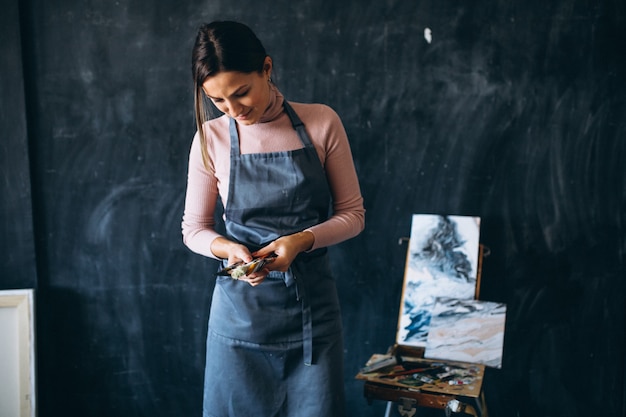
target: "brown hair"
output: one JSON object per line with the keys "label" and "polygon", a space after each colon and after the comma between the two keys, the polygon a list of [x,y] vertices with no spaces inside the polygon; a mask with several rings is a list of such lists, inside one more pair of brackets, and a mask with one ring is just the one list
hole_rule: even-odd
{"label": "brown hair", "polygon": [[210,107],[202,87],[207,78],[223,71],[234,71],[246,73],[262,72],[264,61],[267,55],[266,51],[259,39],[249,27],[241,23],[230,21],[217,21],[200,26],[192,51],[192,75],[194,83],[194,103],[196,123],[200,139],[201,148],[204,165],[208,167],[208,155],[203,125],[205,121],[211,118],[209,111]]}

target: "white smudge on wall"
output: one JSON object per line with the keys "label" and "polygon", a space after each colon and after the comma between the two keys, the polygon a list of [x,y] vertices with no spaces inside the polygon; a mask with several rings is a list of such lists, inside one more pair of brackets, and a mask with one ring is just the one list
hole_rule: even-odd
{"label": "white smudge on wall", "polygon": [[430,28],[425,28],[424,31],[424,37],[426,41],[430,44],[432,41],[432,32]]}

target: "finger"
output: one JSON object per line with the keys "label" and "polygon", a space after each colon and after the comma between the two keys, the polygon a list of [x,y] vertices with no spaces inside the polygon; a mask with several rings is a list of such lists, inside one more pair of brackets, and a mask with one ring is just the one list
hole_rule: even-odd
{"label": "finger", "polygon": [[275,246],[276,246],[274,242],[270,242],[269,244],[261,248],[252,254],[255,257],[264,257],[269,255],[275,252]]}
{"label": "finger", "polygon": [[252,286],[256,286],[260,284],[266,278],[263,276],[258,276],[256,277],[249,277],[247,280],[248,283]]}
{"label": "finger", "polygon": [[261,279],[261,280],[265,279],[265,278],[269,272],[270,271],[266,268],[248,275],[247,278],[251,280],[257,280]]}
{"label": "finger", "polygon": [[238,261],[249,262],[252,260],[252,256],[249,251],[245,246],[240,245],[237,248],[234,252],[230,254],[230,256]]}
{"label": "finger", "polygon": [[228,265],[232,265],[237,263],[240,262],[244,262],[242,263],[248,262],[245,256],[239,256],[235,254],[232,255],[228,257]]}

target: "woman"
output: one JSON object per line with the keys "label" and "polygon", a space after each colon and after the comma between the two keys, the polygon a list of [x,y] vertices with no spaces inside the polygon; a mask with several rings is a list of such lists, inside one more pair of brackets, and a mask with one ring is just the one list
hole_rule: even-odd
{"label": "woman", "polygon": [[[343,416],[343,348],[341,320],[335,283],[329,269],[326,247],[356,236],[364,228],[364,207],[347,138],[341,121],[333,110],[322,104],[288,103],[271,80],[272,60],[254,33],[245,25],[234,22],[214,22],[200,27],[193,49],[192,62],[198,130],[191,146],[186,200],[182,226],[184,243],[193,251],[222,261],[222,267],[271,255],[277,258],[261,270],[237,279],[218,276],[213,295],[208,329],[204,397],[204,416]],[[216,232],[214,216],[219,196],[224,209],[225,234]],[[207,121],[208,99],[224,114]]]}

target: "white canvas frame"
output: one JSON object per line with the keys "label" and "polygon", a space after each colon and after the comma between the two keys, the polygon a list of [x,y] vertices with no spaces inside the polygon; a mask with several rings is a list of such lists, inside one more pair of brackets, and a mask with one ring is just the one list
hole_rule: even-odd
{"label": "white canvas frame", "polygon": [[34,296],[32,288],[23,290],[8,290],[0,291],[0,415],[10,417],[36,417],[35,370]]}

